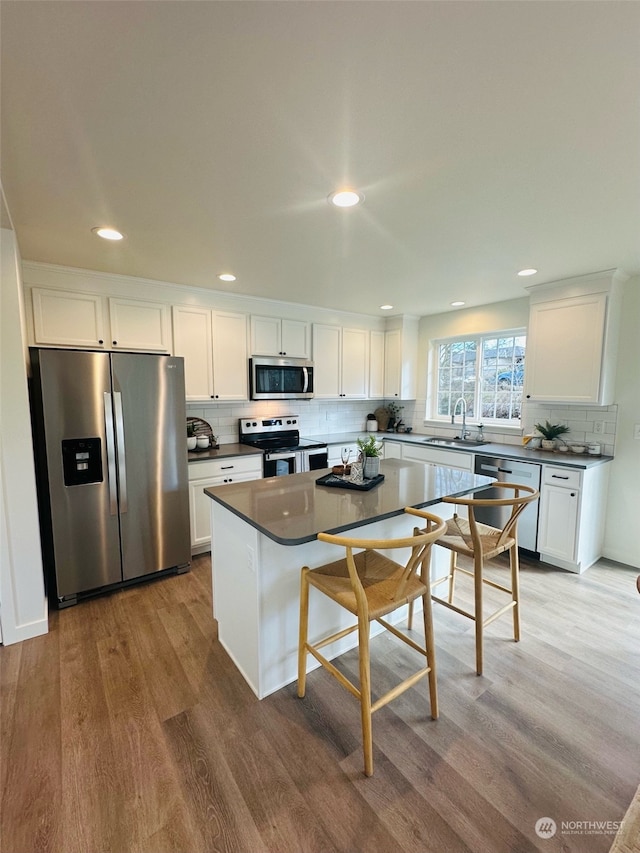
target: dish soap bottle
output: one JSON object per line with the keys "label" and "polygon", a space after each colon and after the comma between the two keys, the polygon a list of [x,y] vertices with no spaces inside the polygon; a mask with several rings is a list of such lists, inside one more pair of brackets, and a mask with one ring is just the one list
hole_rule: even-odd
{"label": "dish soap bottle", "polygon": [[484,442],[483,425],[479,424],[477,428],[477,432],[475,438],[477,442]]}

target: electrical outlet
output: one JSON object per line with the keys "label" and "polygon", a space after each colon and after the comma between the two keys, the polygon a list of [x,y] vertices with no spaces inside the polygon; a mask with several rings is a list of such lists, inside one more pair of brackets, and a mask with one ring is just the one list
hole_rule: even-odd
{"label": "electrical outlet", "polygon": [[593,426],[593,432],[596,434],[603,434],[605,429],[605,421],[594,421]]}
{"label": "electrical outlet", "polygon": [[634,439],[636,440],[640,440],[640,423],[638,423],[634,425]]}

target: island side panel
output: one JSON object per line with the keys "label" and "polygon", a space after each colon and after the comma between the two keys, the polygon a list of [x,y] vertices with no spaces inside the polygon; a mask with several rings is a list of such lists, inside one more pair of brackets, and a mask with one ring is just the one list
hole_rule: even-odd
{"label": "island side panel", "polygon": [[256,695],[260,696],[259,621],[259,591],[257,567],[259,562],[259,532],[215,501],[211,501],[213,614],[218,623],[218,633],[219,641]]}

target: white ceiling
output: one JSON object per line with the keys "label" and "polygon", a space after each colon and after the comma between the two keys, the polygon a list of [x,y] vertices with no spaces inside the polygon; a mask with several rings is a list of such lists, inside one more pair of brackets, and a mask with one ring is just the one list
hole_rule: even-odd
{"label": "white ceiling", "polygon": [[[387,301],[399,312],[424,314],[444,311],[455,298],[474,305],[524,296],[527,284],[618,267],[640,274],[640,3],[611,1],[431,2],[323,0],[304,2],[186,0],[105,2],[1,0],[0,6],[2,75],[2,180],[23,258],[374,314]],[[355,210],[330,208],[326,195],[344,183],[365,192],[366,202]],[[95,225],[116,226],[128,236],[120,245],[101,241],[89,231]],[[238,275],[235,285],[223,285],[215,275],[228,270]],[[533,265],[540,273],[531,279],[517,278],[516,271]]]}

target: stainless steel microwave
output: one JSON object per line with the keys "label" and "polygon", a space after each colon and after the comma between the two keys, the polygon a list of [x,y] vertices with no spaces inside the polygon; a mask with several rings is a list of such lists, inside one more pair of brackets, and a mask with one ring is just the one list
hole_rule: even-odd
{"label": "stainless steel microwave", "polygon": [[250,360],[250,378],[251,400],[290,399],[309,399],[313,397],[314,383],[314,367],[313,362],[306,359],[283,357],[255,357]]}

